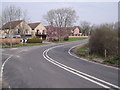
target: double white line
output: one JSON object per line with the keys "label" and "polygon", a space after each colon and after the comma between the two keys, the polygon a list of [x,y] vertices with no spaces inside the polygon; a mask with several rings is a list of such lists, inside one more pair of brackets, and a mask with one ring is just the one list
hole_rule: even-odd
{"label": "double white line", "polygon": [[48,61],[57,66],[63,69],[76,75],[83,78],[96,84],[105,88],[115,88],[120,89],[120,87],[118,87],[118,86],[105,81],[95,77],[82,72],[67,66],[53,59],[48,56],[48,53],[51,49],[64,46],[65,45],[58,45],[60,46],[55,46],[45,50],[43,53],[43,57]]}

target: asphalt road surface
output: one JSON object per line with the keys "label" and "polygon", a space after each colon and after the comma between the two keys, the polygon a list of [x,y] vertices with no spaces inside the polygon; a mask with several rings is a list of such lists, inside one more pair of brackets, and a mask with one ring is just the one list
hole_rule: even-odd
{"label": "asphalt road surface", "polygon": [[107,67],[103,65],[92,63],[70,55],[69,49],[74,46],[77,45],[81,45],[88,41],[86,40],[80,40],[82,41],[77,41],[68,43],[60,44],[52,44],[41,46],[24,47],[8,49],[3,49],[2,57],[3,65],[4,63],[3,71],[2,75],[4,80],[7,81],[7,82],[11,88],[119,88],[118,85],[118,74],[119,70],[114,68],[108,67]]}

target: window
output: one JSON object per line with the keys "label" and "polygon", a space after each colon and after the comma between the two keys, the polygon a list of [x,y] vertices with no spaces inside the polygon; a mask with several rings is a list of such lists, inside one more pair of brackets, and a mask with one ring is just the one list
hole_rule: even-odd
{"label": "window", "polygon": [[20,29],[18,29],[18,34],[20,34]]}
{"label": "window", "polygon": [[45,30],[43,30],[42,34],[45,34]]}
{"label": "window", "polygon": [[29,32],[28,28],[27,30],[26,28],[25,33],[28,34]]}
{"label": "window", "polygon": [[36,34],[38,34],[39,30],[37,30]]}

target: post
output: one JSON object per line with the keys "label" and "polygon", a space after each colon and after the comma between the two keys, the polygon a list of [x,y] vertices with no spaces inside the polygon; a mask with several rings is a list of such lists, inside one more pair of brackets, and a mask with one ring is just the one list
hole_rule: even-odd
{"label": "post", "polygon": [[105,59],[107,56],[107,52],[105,48]]}

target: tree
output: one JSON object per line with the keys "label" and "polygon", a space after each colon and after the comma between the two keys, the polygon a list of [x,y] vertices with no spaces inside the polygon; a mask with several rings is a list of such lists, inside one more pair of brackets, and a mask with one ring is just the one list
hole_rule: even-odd
{"label": "tree", "polygon": [[[2,20],[2,25],[8,22],[10,22],[9,32],[8,30],[8,32],[10,37],[11,37],[13,33],[11,29],[11,21],[22,20],[26,20],[27,16],[27,14],[26,13],[22,11],[22,9],[13,5],[5,7],[5,9],[3,9],[2,13],[1,22]],[[11,48],[12,46],[12,38],[10,42]]]}
{"label": "tree", "polygon": [[91,27],[89,22],[83,21],[83,23],[82,21],[80,25],[81,29],[82,35],[86,36],[87,34],[87,37],[90,33]]}
{"label": "tree", "polygon": [[47,12],[47,13],[44,17],[48,24],[51,25],[59,27],[67,27],[73,25],[74,22],[75,24],[75,22],[78,17],[77,15],[76,17],[76,13],[75,10],[74,10],[70,8],[62,8],[58,9],[53,9]]}
{"label": "tree", "polygon": [[119,50],[118,42],[119,44],[118,34],[118,30],[114,30],[110,28],[112,27],[108,27],[109,24],[105,24],[101,25],[97,28],[95,28],[97,29],[93,31],[89,40],[90,55],[91,54],[93,54],[106,57],[110,58],[108,57],[115,58],[119,58],[119,55],[118,50],[119,52],[118,48]]}
{"label": "tree", "polygon": [[113,22],[115,23],[107,23],[100,25],[100,26],[104,27],[102,26],[109,28],[111,30],[117,30],[118,28],[118,22]]}
{"label": "tree", "polygon": [[44,17],[48,24],[59,28],[57,28],[58,31],[56,32],[59,32],[58,35],[59,33],[58,38],[59,36],[59,41],[63,40],[62,39],[63,34],[62,36],[61,33],[63,33],[63,29],[62,31],[63,28],[61,27],[67,27],[71,26],[75,23],[78,18],[78,16],[76,16],[76,14],[75,10],[74,10],[70,8],[62,8],[58,9],[53,9],[47,12],[47,13]]}
{"label": "tree", "polygon": [[5,23],[17,20],[20,20],[22,16],[22,12],[21,8],[14,6],[7,6],[2,12],[2,23],[5,24]]}
{"label": "tree", "polygon": [[24,21],[21,25],[20,27],[22,31],[21,34],[22,38],[25,38],[26,28],[26,23],[24,22],[30,22],[30,19],[27,15],[27,11],[25,10],[26,11],[22,11],[22,20]]}
{"label": "tree", "polygon": [[[47,29],[48,38],[46,38],[50,41],[58,41],[61,35],[61,40],[67,40],[69,35],[68,36],[68,32],[67,28],[63,27],[61,27],[61,31],[60,32],[60,27],[48,26]],[[61,34],[61,32],[62,32],[62,33]]]}

